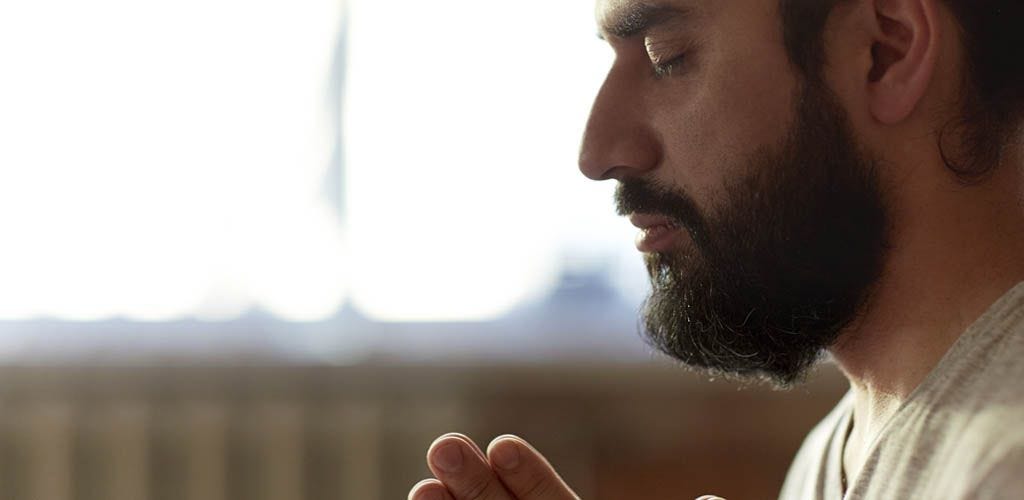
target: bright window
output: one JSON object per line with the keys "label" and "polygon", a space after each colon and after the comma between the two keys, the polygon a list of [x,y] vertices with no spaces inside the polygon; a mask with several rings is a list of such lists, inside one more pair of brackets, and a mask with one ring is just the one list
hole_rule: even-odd
{"label": "bright window", "polygon": [[38,0],[0,3],[0,236],[0,315],[6,339],[38,333],[33,321],[159,323],[194,320],[229,323],[259,312],[280,322],[329,323],[349,312],[371,324],[492,322],[549,299],[570,274],[599,276],[625,304],[638,304],[644,289],[642,267],[627,223],[613,216],[612,185],[589,182],[575,169],[577,148],[589,107],[612,56],[597,39],[590,2],[442,0],[336,0],[292,1],[186,0],[170,2]]}

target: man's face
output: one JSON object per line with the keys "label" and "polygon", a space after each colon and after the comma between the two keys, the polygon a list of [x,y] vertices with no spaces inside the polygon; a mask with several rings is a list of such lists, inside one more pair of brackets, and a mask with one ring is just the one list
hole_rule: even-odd
{"label": "man's face", "polygon": [[616,51],[616,60],[595,103],[582,147],[580,165],[587,177],[620,181],[616,199],[620,214],[627,215],[642,229],[637,248],[645,252],[653,290],[644,309],[645,334],[655,346],[689,365],[719,374],[766,378],[785,386],[797,380],[855,317],[881,272],[885,252],[886,216],[874,163],[851,136],[845,112],[820,78],[804,78],[793,71],[783,45],[777,0],[669,0],[645,5],[634,0],[598,0],[600,31]]}

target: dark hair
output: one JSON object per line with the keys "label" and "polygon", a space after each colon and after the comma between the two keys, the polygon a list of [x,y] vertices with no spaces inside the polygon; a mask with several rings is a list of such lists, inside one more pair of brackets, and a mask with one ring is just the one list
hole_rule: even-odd
{"label": "dark hair", "polygon": [[[1004,149],[1019,131],[1024,115],[1024,42],[1024,3],[1020,0],[942,0],[957,17],[966,54],[961,115],[939,131],[939,146],[946,164],[964,183],[980,179],[1000,164]],[[825,62],[824,31],[826,22],[834,8],[849,0],[780,0],[785,45],[792,63],[812,84],[821,85]],[[960,132],[951,154],[946,146],[949,131]]]}

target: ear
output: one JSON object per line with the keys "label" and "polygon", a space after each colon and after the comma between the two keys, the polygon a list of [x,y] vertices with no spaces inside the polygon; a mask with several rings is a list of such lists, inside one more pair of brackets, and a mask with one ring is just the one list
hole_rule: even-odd
{"label": "ear", "polygon": [[940,22],[937,0],[871,0],[874,4],[877,23],[874,27],[874,42],[872,48],[873,65],[869,75],[868,87],[871,113],[875,119],[884,124],[896,124],[910,117],[926,93],[934,75],[940,48]]}

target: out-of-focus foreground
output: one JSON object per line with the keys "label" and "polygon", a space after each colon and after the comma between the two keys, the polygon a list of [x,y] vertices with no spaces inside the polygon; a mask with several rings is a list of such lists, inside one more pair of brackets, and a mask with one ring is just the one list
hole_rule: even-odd
{"label": "out-of-focus foreground", "polygon": [[842,394],[846,385],[831,365],[824,366],[808,385],[788,393],[713,382],[664,365],[623,363],[603,365],[472,366],[236,367],[1,368],[0,382],[0,499],[74,500],[286,500],[367,500],[403,498],[411,485],[428,474],[423,458],[432,438],[449,431],[465,432],[483,445],[503,432],[521,435],[545,453],[582,497],[589,500],[684,499],[711,492],[734,500],[773,498],[802,437]]}

